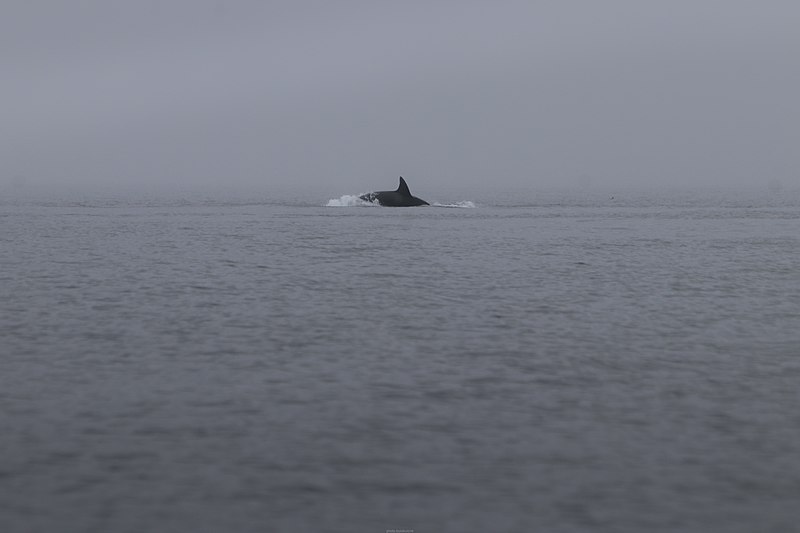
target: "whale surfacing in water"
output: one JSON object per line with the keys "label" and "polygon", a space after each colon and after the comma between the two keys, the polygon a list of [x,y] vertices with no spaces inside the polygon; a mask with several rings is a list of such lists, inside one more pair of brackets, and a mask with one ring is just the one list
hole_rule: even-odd
{"label": "whale surfacing in water", "polygon": [[382,206],[393,207],[406,207],[426,205],[431,205],[424,201],[411,195],[408,187],[404,179],[400,176],[399,181],[399,188],[395,191],[380,191],[368,193],[360,196],[360,199],[368,202],[377,203]]}

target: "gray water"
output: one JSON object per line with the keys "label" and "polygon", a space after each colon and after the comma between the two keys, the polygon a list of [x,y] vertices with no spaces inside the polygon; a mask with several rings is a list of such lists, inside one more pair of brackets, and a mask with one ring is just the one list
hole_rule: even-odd
{"label": "gray water", "polygon": [[800,517],[800,194],[584,194],[568,191],[474,196],[475,208],[323,207],[328,198],[246,199],[5,199],[0,206],[0,532],[384,532],[391,529],[430,532],[614,531],[781,532],[796,530]]}

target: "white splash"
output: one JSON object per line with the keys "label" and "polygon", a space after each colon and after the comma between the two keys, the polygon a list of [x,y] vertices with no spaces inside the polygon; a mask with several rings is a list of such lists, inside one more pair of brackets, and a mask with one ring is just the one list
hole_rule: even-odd
{"label": "white splash", "polygon": [[344,195],[337,199],[331,199],[327,202],[326,207],[347,207],[370,206],[374,206],[375,204],[363,200],[357,195]]}
{"label": "white splash", "polygon": [[453,208],[475,208],[477,207],[475,203],[471,201],[461,201],[457,202],[448,204],[437,203],[433,203],[432,206],[436,207]]}

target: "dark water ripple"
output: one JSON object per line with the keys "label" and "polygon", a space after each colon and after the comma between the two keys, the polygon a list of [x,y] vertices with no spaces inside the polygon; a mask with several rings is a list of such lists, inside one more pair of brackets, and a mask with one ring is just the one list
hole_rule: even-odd
{"label": "dark water ripple", "polygon": [[0,531],[383,531],[394,528],[421,531],[791,531],[800,519],[800,333],[800,213],[796,205],[743,199],[700,202],[681,198],[528,202],[535,207],[481,205],[476,209],[419,209],[335,208],[251,202],[91,203],[3,204],[0,249],[0,444]]}

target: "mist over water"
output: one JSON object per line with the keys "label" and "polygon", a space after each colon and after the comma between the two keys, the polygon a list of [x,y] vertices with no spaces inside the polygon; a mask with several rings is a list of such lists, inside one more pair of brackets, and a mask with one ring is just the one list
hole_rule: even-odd
{"label": "mist over water", "polygon": [[628,0],[572,4],[553,2],[436,2],[432,3],[284,2],[221,4],[215,0],[119,3],[86,0],[78,10],[57,1],[7,0],[0,26],[0,62],[6,74],[0,92],[0,188],[26,183],[35,188],[134,189],[310,186],[336,197],[348,191],[385,190],[398,173],[415,178],[412,191],[422,183],[455,189],[486,184],[507,187],[566,186],[582,182],[602,186],[765,186],[771,182],[800,187],[800,131],[795,110],[800,87],[798,3],[779,0],[761,2],[707,0],[648,5]]}
{"label": "mist over water", "polygon": [[[797,358],[800,328],[800,197],[795,193],[608,193],[604,191],[544,190],[529,194],[502,190],[470,197],[470,209],[326,207],[329,198],[299,193],[279,199],[238,198],[19,200],[0,202],[0,373],[4,454],[0,471],[1,531],[383,531],[398,527],[418,531],[718,531],[791,530],[798,519],[800,438]],[[431,200],[444,196],[415,188]]]}
{"label": "mist over water", "polygon": [[[800,89],[800,3],[788,1],[596,2],[334,2],[104,1],[4,0],[0,28],[0,532],[369,531],[723,532],[792,531],[800,520],[800,407],[797,392],[800,345],[800,127],[797,99]],[[429,207],[390,209],[364,203],[359,194],[396,189],[399,174]]]}

